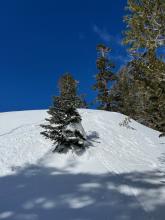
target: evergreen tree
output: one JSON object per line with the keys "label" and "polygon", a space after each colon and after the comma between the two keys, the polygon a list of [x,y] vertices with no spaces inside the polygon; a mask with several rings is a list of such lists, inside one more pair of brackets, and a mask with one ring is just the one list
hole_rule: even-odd
{"label": "evergreen tree", "polygon": [[129,63],[128,65],[122,68],[117,74],[118,78],[116,83],[112,86],[110,93],[111,107],[111,111],[119,112],[127,115],[131,116],[131,112],[133,115],[133,105],[130,106],[130,102],[131,104],[134,99],[132,99],[132,95],[135,93],[130,94],[130,89],[132,82],[132,75],[131,77],[129,73],[130,65]]}
{"label": "evergreen tree", "polygon": [[96,64],[98,71],[99,71],[96,76],[96,82],[93,87],[94,90],[98,90],[97,100],[99,103],[99,107],[97,108],[104,110],[110,110],[109,89],[110,91],[110,82],[115,80],[116,78],[113,72],[112,73],[112,68],[114,68],[114,64],[110,61],[108,56],[110,51],[110,48],[109,48],[104,45],[101,44],[97,46],[98,56],[98,58]]}
{"label": "evergreen tree", "polygon": [[60,78],[59,83],[59,91],[60,95],[58,96],[53,97],[53,106],[49,108],[48,113],[50,116],[47,120],[46,118],[47,124],[44,124],[40,126],[45,129],[45,130],[40,133],[45,136],[47,138],[52,140],[55,147],[53,152],[65,152],[69,150],[70,149],[84,149],[85,147],[85,143],[86,137],[85,132],[81,124],[81,117],[76,108],[80,106],[80,101],[76,93],[77,93],[77,84],[76,82],[70,74],[66,74]]}
{"label": "evergreen tree", "polygon": [[78,85],[78,81],[76,81],[70,73],[66,73],[60,78],[59,82],[58,86],[59,84],[60,95],[62,98],[71,100],[72,103],[74,103],[75,108],[86,108],[87,106],[86,102],[83,95],[79,96],[77,95]]}
{"label": "evergreen tree", "polygon": [[[129,63],[123,68],[119,71],[118,76],[118,80],[116,84],[112,87],[110,95],[111,103],[113,103],[112,110],[122,113],[131,117],[132,118],[145,125],[163,132],[165,132],[165,82],[164,78],[165,74],[165,63],[156,58],[155,61],[150,62],[149,60],[147,63],[147,58],[145,58],[146,62],[145,64],[139,60],[134,60]],[[154,67],[151,67],[151,63],[153,63]]]}
{"label": "evergreen tree", "polygon": [[[127,71],[126,77],[127,79],[125,81],[128,87],[128,90],[125,103],[123,102],[125,106],[130,106],[130,110],[126,109],[124,110],[132,114],[134,118],[151,127],[159,130],[165,132],[165,64],[156,54],[157,48],[158,48],[165,44],[165,13],[164,15],[165,7],[165,0],[128,0],[128,4],[129,14],[125,16],[125,20],[127,24],[127,28],[125,32],[125,36],[124,43],[129,45],[129,49],[134,58],[134,59],[131,63],[131,72],[126,69],[125,74]],[[130,81],[130,75],[133,78]]]}
{"label": "evergreen tree", "polygon": [[137,83],[140,95],[141,93],[141,97],[143,100],[143,108],[141,108],[141,112],[143,113],[146,124],[151,127],[160,131],[161,131],[165,132],[165,63],[154,56],[147,53],[145,58],[142,59],[142,61],[138,60],[134,60],[134,64],[139,70],[138,74],[135,75],[135,79],[138,84]]}
{"label": "evergreen tree", "polygon": [[125,37],[124,42],[125,44],[129,44],[129,48],[132,53],[137,55],[139,51],[151,52],[151,53],[155,52],[155,49],[165,44],[165,12],[164,14],[165,8],[165,1],[163,0],[128,0],[128,5],[127,9],[129,10],[129,14],[128,15],[124,17],[124,19],[127,24],[127,28],[125,32]]}

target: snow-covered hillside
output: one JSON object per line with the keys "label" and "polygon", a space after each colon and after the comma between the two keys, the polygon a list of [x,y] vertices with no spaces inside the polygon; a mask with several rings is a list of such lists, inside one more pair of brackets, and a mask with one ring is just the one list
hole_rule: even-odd
{"label": "snow-covered hillside", "polygon": [[165,220],[165,138],[158,138],[159,133],[136,122],[132,121],[130,125],[133,129],[119,126],[119,123],[124,120],[124,116],[118,113],[93,110],[80,110],[83,120],[83,125],[87,133],[89,142],[91,146],[85,151],[78,155],[72,152],[65,154],[51,153],[52,146],[50,141],[45,139],[40,134],[41,129],[39,125],[44,122],[45,117],[47,117],[46,111],[29,111],[5,113],[0,113],[0,219],[15,220]]}

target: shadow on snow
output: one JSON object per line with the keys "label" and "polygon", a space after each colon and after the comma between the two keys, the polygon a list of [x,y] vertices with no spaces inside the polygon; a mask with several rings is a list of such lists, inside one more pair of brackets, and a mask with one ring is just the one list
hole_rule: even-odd
{"label": "shadow on snow", "polygon": [[[128,186],[132,188],[136,188],[145,191],[156,191],[157,193],[152,195],[157,200],[159,198],[161,190],[165,185],[160,181],[156,183],[154,180],[165,178],[163,174],[159,172],[133,173],[115,174],[113,173],[97,175],[93,174],[85,174],[81,173],[77,174],[72,174],[68,172],[54,168],[37,166],[30,166],[21,170],[17,170],[16,174],[0,177],[0,219],[13,220],[96,220],[142,220],[146,219],[164,220],[165,212],[165,205],[164,201],[160,201],[157,203],[146,213],[137,200],[134,195],[129,193],[128,190],[124,190],[124,186]],[[152,178],[153,182],[148,181]]]}

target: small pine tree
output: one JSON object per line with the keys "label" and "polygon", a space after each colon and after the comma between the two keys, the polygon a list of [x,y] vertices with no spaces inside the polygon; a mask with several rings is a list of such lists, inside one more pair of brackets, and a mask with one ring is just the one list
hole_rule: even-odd
{"label": "small pine tree", "polygon": [[61,77],[59,81],[59,85],[60,95],[58,96],[53,97],[53,106],[49,108],[48,113],[51,117],[45,120],[49,123],[41,125],[41,127],[45,129],[45,130],[40,133],[45,136],[47,138],[53,141],[53,143],[55,146],[53,152],[58,152],[60,153],[68,151],[70,149],[83,149],[85,148],[86,138],[85,132],[81,124],[81,117],[76,108],[81,105],[80,104],[80,100],[76,94],[77,90],[76,91],[77,87],[76,82],[70,74],[65,74],[65,75]]}
{"label": "small pine tree", "polygon": [[97,62],[96,63],[98,71],[99,71],[96,76],[96,82],[93,87],[94,90],[98,90],[97,100],[100,104],[98,108],[104,110],[109,110],[110,108],[109,92],[110,86],[110,81],[114,81],[116,78],[113,72],[112,73],[112,68],[114,68],[114,64],[111,62],[110,61],[108,57],[110,50],[110,48],[109,48],[104,45],[101,44],[97,46],[98,56]]}

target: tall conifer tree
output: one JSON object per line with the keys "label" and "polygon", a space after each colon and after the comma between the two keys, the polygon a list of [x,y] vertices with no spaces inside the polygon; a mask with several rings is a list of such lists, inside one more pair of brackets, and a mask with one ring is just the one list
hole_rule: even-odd
{"label": "tall conifer tree", "polygon": [[110,82],[115,80],[116,78],[112,70],[114,68],[114,64],[109,60],[109,56],[110,48],[109,48],[102,44],[100,44],[97,46],[98,58],[96,64],[98,71],[95,78],[96,78],[96,82],[93,87],[94,90],[98,90],[98,93],[96,101],[100,102],[98,108],[104,110],[110,110],[110,103],[109,96],[110,86]]}
{"label": "tall conifer tree", "polygon": [[[128,45],[130,51],[134,58],[131,63],[131,70],[129,69],[129,75],[134,81],[131,82],[132,86],[131,88],[128,78],[127,82],[129,87],[129,91],[127,101],[127,106],[130,106],[130,112],[134,112],[134,118],[143,118],[143,123],[149,126],[164,132],[165,130],[165,65],[164,61],[159,58],[156,53],[158,48],[162,47],[165,43],[165,0],[128,0],[128,6],[129,14],[124,18],[127,25],[126,31],[124,32],[125,36],[124,43]],[[135,99],[134,105],[129,104],[129,100],[134,100],[130,97],[136,96],[134,94],[138,95],[138,99]]]}

